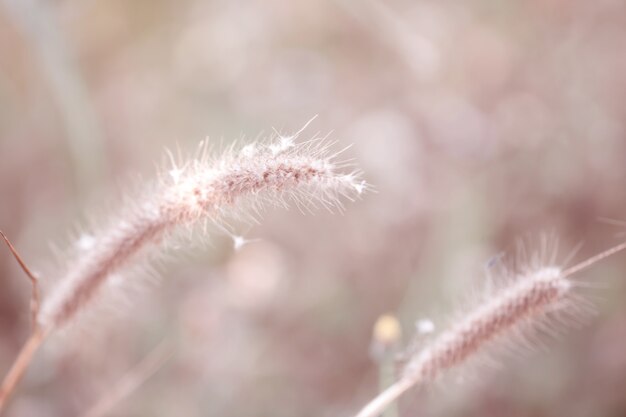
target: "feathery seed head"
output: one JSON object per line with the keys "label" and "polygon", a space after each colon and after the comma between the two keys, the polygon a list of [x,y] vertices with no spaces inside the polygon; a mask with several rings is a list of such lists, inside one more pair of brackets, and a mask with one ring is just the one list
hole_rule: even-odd
{"label": "feathery seed head", "polygon": [[199,156],[185,162],[175,162],[173,155],[168,153],[171,165],[150,197],[133,210],[128,210],[107,228],[99,233],[89,234],[75,244],[80,250],[64,278],[43,302],[39,322],[46,328],[59,327],[74,317],[79,310],[89,303],[117,271],[131,262],[143,249],[161,243],[176,226],[190,226],[201,220],[208,220],[219,224],[224,216],[235,215],[250,204],[253,211],[265,203],[286,205],[286,199],[292,200],[299,208],[309,208],[317,203],[327,208],[341,206],[340,195],[350,199],[367,189],[367,184],[361,180],[359,172],[342,173],[334,161],[337,155],[329,154],[330,144],[321,138],[295,145],[297,134],[289,137],[281,136],[274,142],[248,144],[238,151],[231,150],[217,159],[210,158],[206,143],[200,147]]}
{"label": "feathery seed head", "polygon": [[[444,372],[462,363],[489,347],[496,340],[519,335],[520,330],[534,326],[540,326],[556,312],[576,313],[576,308],[582,302],[572,293],[575,285],[568,277],[618,252],[626,249],[626,242],[619,244],[564,270],[553,265],[556,251],[548,252],[548,240],[544,239],[541,246],[541,251],[530,258],[530,263],[526,264],[524,273],[515,275],[513,282],[498,291],[491,291],[475,309],[462,316],[409,360],[399,380],[382,392],[366,405],[356,416],[361,417],[377,417],[394,401],[412,387],[430,383]],[[523,263],[527,263],[526,252],[522,246],[520,253]],[[547,262],[542,261],[546,255],[551,255]],[[510,276],[510,272],[504,275]]]}
{"label": "feathery seed head", "polygon": [[560,268],[552,267],[544,267],[532,273],[525,274],[509,286],[493,294],[474,310],[465,315],[409,361],[404,371],[404,377],[419,381],[426,381],[435,378],[444,370],[454,367],[498,338],[506,335],[521,327],[540,319],[547,313],[553,311],[560,306],[571,288],[570,282],[564,277]]}

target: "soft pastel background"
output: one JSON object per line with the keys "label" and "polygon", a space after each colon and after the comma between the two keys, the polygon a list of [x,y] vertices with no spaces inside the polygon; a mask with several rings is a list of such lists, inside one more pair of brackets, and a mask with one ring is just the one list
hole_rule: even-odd
{"label": "soft pastel background", "polygon": [[[523,237],[534,243],[543,231],[559,235],[561,260],[582,241],[576,261],[615,244],[626,226],[606,223],[602,218],[626,219],[626,2],[618,0],[440,1],[391,0],[245,1],[1,0],[0,5],[0,224],[33,268],[54,275],[54,249],[81,231],[79,225],[117,208],[122,193],[152,177],[165,147],[191,150],[206,136],[217,143],[300,129],[315,113],[319,115],[302,136],[330,133],[363,170],[376,189],[340,213],[304,215],[297,210],[268,209],[260,226],[236,225],[236,232],[256,241],[234,252],[230,238],[222,233],[168,257],[158,268],[160,281],[133,296],[122,310],[52,343],[37,358],[10,405],[7,416],[78,416],[107,392],[124,373],[164,340],[172,359],[110,414],[118,416],[349,416],[377,392],[377,365],[370,355],[371,328],[379,314],[397,313],[408,341],[417,319],[431,318],[439,329],[471,289],[480,288],[488,261]],[[626,254],[621,254],[594,267],[578,277],[601,285],[586,292],[600,313],[560,338],[545,340],[550,349],[502,358],[500,369],[473,368],[462,383],[449,379],[431,390],[410,393],[401,401],[401,416],[626,416]],[[0,371],[5,373],[28,332],[28,282],[6,250],[0,250]]]}

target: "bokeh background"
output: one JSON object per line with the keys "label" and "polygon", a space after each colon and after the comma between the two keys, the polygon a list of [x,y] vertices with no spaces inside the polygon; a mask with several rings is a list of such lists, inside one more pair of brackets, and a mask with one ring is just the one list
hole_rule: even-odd
{"label": "bokeh background", "polygon": [[[63,247],[84,223],[114,210],[125,193],[152,177],[166,147],[193,150],[205,136],[222,145],[237,138],[245,142],[276,131],[292,134],[317,115],[302,137],[330,134],[355,162],[375,188],[340,214],[320,211],[313,215],[271,208],[260,225],[238,224],[233,231],[255,241],[236,251],[228,234],[216,233],[206,242],[177,251],[158,265],[159,281],[131,298],[120,314],[112,314],[41,351],[10,405],[7,416],[78,416],[113,388],[121,376],[163,342],[172,356],[157,372],[109,414],[115,416],[351,416],[378,391],[378,366],[371,354],[372,325],[382,313],[397,314],[408,342],[416,320],[428,318],[440,329],[469,292],[482,286],[486,266],[522,238],[534,243],[545,231],[559,236],[561,261],[580,243],[574,262],[619,242],[626,225],[603,219],[626,220],[626,3],[619,0],[442,1],[426,0],[213,1],[119,0],[1,0],[0,5],[0,224],[32,268],[54,275],[54,247]],[[578,278],[600,284],[587,292],[599,313],[562,337],[546,340],[549,350],[503,357],[500,369],[472,368],[463,381],[447,380],[430,391],[409,393],[401,402],[400,416],[626,416],[626,255],[618,255],[593,267]],[[0,250],[0,370],[5,373],[29,331],[28,283],[7,250]]]}

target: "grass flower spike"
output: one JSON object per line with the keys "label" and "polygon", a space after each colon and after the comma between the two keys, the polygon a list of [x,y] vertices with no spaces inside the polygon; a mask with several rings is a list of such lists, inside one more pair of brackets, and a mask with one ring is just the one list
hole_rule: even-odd
{"label": "grass flower spike", "polygon": [[170,168],[139,202],[132,203],[98,232],[83,236],[75,246],[79,249],[67,264],[66,272],[61,274],[61,279],[43,299],[36,320],[35,330],[20,355],[20,359],[9,373],[0,389],[0,409],[40,344],[49,333],[64,326],[94,302],[108,282],[123,268],[134,263],[141,252],[164,243],[173,231],[203,221],[214,222],[218,224],[233,216],[254,215],[263,204],[285,204],[292,202],[302,209],[310,210],[312,206],[341,207],[340,197],[352,198],[362,192],[366,186],[356,171],[342,172],[347,165],[336,161],[337,153],[331,154],[329,150],[331,144],[323,139],[315,139],[299,144],[294,143],[297,134],[290,137],[279,136],[270,142],[249,144],[238,150],[231,149],[219,158],[211,158],[206,146],[202,146],[198,157],[181,163],[173,163]]}
{"label": "grass flower spike", "polygon": [[576,306],[572,291],[575,284],[569,277],[576,272],[616,252],[626,248],[626,244],[621,244],[566,270],[550,265],[536,265],[529,270],[514,276],[511,284],[491,294],[472,311],[465,314],[420,351],[411,357],[404,369],[400,379],[368,404],[358,413],[357,417],[376,417],[403,393],[413,387],[427,385],[447,371],[459,365],[487,348],[495,341],[504,337],[514,336],[528,328],[547,321],[556,314],[575,313]]}
{"label": "grass flower spike", "polygon": [[248,145],[237,152],[231,151],[217,160],[211,160],[206,154],[183,165],[174,164],[152,195],[133,209],[129,210],[100,235],[96,235],[68,270],[67,275],[43,303],[39,322],[44,328],[57,327],[72,319],[81,308],[88,303],[111,274],[128,262],[143,248],[150,244],[159,243],[167,233],[180,226],[187,226],[203,220],[219,222],[221,218],[237,215],[245,208],[255,211],[264,203],[283,204],[290,198],[299,207],[309,207],[318,203],[328,207],[340,205],[339,195],[350,197],[363,190],[357,173],[340,174],[333,160],[327,153],[327,146],[317,140],[298,145],[281,137],[278,143]]}

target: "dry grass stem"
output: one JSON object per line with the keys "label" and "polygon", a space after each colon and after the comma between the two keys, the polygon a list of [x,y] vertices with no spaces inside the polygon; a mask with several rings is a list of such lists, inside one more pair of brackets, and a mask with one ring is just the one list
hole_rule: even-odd
{"label": "dry grass stem", "polygon": [[31,298],[30,302],[31,318],[31,324],[33,331],[37,325],[37,317],[39,312],[40,298],[38,279],[35,273],[30,270],[4,232],[0,231],[0,234],[4,240],[12,254],[22,269],[30,279],[31,283]]}
{"label": "dry grass stem", "polygon": [[24,345],[3,381],[0,387],[0,411],[3,409],[31,362],[35,353],[36,353],[44,340],[46,335],[41,328],[36,328]]}
{"label": "dry grass stem", "polygon": [[37,322],[37,316],[39,312],[40,297],[39,292],[38,279],[35,274],[31,271],[6,235],[0,230],[0,234],[14,257],[22,269],[30,279],[32,291],[30,303],[31,317],[31,334],[19,353],[16,359],[2,382],[0,389],[0,412],[5,404],[26,370],[34,355],[45,338],[46,334],[40,327]]}

